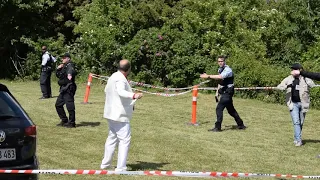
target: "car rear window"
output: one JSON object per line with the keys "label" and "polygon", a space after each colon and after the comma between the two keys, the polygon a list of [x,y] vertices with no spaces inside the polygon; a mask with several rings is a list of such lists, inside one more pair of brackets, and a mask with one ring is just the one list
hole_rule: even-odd
{"label": "car rear window", "polygon": [[9,117],[22,117],[23,115],[19,106],[14,100],[7,92],[1,91],[0,92],[0,120],[2,116],[2,118]]}

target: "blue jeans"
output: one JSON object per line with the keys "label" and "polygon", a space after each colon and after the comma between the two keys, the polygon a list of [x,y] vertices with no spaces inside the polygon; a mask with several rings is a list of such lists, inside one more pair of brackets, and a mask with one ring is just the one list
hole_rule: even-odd
{"label": "blue jeans", "polygon": [[301,135],[304,121],[306,113],[303,113],[302,110],[301,102],[294,102],[293,104],[293,108],[290,112],[294,128],[294,140],[297,141],[302,141],[301,139]]}

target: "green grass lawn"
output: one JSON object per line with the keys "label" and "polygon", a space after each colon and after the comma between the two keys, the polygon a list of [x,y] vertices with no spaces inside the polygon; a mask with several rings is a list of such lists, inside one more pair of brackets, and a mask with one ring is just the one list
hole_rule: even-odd
{"label": "green grass lawn", "polygon": [[[134,116],[131,122],[132,134],[132,142],[128,159],[128,170],[166,170],[189,171],[214,171],[291,174],[320,175],[320,159],[316,158],[320,151],[320,112],[316,110],[310,110],[307,115],[303,132],[304,146],[296,148],[293,144],[293,128],[287,106],[264,103],[256,100],[234,99],[235,107],[248,128],[244,131],[233,130],[234,120],[225,112],[222,132],[215,133],[206,131],[213,127],[215,119],[215,103],[212,95],[203,94],[199,93],[198,102],[197,118],[201,125],[197,127],[185,125],[191,120],[192,93],[175,97],[163,97],[145,94],[143,98],[136,102]],[[104,145],[108,131],[107,121],[103,117],[104,100],[105,96],[103,90],[105,86],[94,81],[89,99],[90,104],[82,104],[86,85],[78,83],[78,90],[76,94],[76,122],[80,127],[69,129],[55,126],[59,121],[54,105],[56,98],[41,100],[37,99],[41,96],[39,82],[16,82],[2,81],[12,92],[38,127],[38,154],[41,169],[99,169],[104,150]],[[72,179],[76,180],[91,179],[180,179],[185,178],[164,177],[87,175],[41,175],[39,179]],[[52,82],[53,95],[58,96],[58,88],[56,82]],[[113,162],[116,166],[116,155]]]}

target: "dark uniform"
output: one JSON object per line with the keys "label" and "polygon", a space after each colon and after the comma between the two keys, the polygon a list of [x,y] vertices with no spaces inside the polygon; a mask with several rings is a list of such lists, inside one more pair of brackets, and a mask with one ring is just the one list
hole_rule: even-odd
{"label": "dark uniform", "polygon": [[[75,127],[75,109],[74,98],[76,91],[77,87],[75,82],[75,78],[76,72],[74,63],[69,61],[69,62],[65,64],[62,68],[58,69],[57,70],[56,75],[59,79],[58,83],[60,87],[60,93],[55,104],[56,110],[61,120],[61,122],[57,125],[62,126],[71,127]],[[69,120],[67,117],[63,105],[65,104],[69,114]],[[68,78],[68,74],[72,74],[72,78],[70,81]]]}
{"label": "dark uniform", "polygon": [[41,88],[42,95],[41,99],[49,98],[52,97],[51,86],[51,77],[53,61],[52,56],[47,52],[46,52],[42,54],[41,59],[42,61],[46,61],[46,63],[41,65],[40,86]]}
{"label": "dark uniform", "polygon": [[238,126],[238,129],[244,129],[246,128],[243,123],[243,122],[234,107],[232,98],[234,94],[234,75],[231,68],[229,66],[225,65],[224,67],[220,67],[218,71],[219,73],[223,78],[219,83],[220,87],[218,91],[218,93],[220,96],[220,98],[217,106],[216,109],[217,120],[215,124],[215,128],[211,130],[216,131],[221,131],[221,126],[223,119],[223,111],[226,107],[228,112],[233,118],[234,118]]}

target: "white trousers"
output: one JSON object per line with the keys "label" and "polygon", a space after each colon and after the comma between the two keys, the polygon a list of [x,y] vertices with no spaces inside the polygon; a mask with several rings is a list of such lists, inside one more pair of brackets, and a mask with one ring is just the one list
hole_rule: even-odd
{"label": "white trousers", "polygon": [[130,145],[131,136],[130,123],[128,122],[119,122],[111,120],[108,120],[109,130],[108,138],[107,139],[105,144],[105,148],[104,157],[101,164],[101,169],[105,169],[111,167],[113,155],[115,151],[117,144],[118,146],[118,155],[116,171],[124,171],[127,169],[126,165],[128,153]]}

